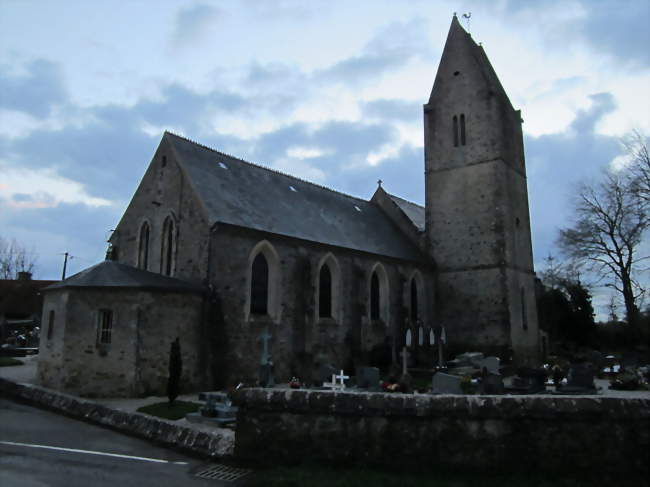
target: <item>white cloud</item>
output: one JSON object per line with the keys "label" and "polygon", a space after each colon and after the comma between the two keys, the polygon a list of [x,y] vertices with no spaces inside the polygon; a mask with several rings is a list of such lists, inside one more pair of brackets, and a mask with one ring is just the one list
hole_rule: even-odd
{"label": "white cloud", "polygon": [[325,154],[326,152],[316,147],[308,147],[294,146],[287,149],[287,156],[291,158],[300,159],[307,159],[312,158],[319,157]]}
{"label": "white cloud", "polygon": [[4,175],[0,184],[0,199],[5,200],[6,206],[16,208],[50,208],[55,207],[60,203],[80,203],[92,207],[110,206],[112,203],[108,200],[91,196],[86,191],[83,185],[75,181],[59,176],[53,168],[39,169],[16,168],[0,161],[0,171]]}

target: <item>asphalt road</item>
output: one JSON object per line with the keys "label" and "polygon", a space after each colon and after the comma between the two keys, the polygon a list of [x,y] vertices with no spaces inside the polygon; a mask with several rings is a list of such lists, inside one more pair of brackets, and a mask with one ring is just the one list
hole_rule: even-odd
{"label": "asphalt road", "polygon": [[40,487],[45,486],[78,487],[183,486],[234,486],[240,483],[198,478],[195,474],[211,464],[113,431],[0,398],[0,487]]}

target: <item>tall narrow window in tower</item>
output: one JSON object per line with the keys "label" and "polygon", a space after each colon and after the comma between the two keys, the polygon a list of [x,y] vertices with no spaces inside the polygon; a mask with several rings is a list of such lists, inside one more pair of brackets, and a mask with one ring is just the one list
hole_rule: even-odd
{"label": "tall narrow window in tower", "polygon": [[260,252],[253,261],[251,273],[251,287],[250,314],[268,314],[269,279],[269,268],[268,263],[264,254]]}
{"label": "tall narrow window in tower", "polygon": [[149,241],[150,231],[149,226],[146,221],[142,226],[140,231],[139,242],[138,263],[138,267],[147,270],[148,268]]}
{"label": "tall narrow window in tower", "polygon": [[174,223],[172,217],[167,217],[163,225],[161,253],[161,273],[168,276],[172,276],[174,271],[174,261],[175,239]]}
{"label": "tall narrow window in tower", "polygon": [[466,136],[465,119],[465,115],[461,113],[460,118],[460,141],[462,146],[466,145]]}
{"label": "tall narrow window in tower", "polygon": [[525,290],[522,286],[521,291],[521,304],[522,322],[522,326],[524,330],[528,330],[528,321],[526,305],[525,292]]}
{"label": "tall narrow window in tower", "polygon": [[458,147],[458,118],[457,116],[453,116],[453,135],[454,147]]}
{"label": "tall narrow window in tower", "polygon": [[330,269],[327,263],[324,263],[321,268],[319,278],[319,317],[324,318],[332,317],[332,278]]}
{"label": "tall narrow window in tower", "polygon": [[411,280],[410,293],[410,319],[412,324],[415,325],[419,319],[418,296],[418,290],[416,280],[414,276]]}
{"label": "tall narrow window in tower", "polygon": [[379,279],[376,272],[373,272],[371,279],[370,306],[370,314],[371,320],[378,320],[380,317],[380,286]]}

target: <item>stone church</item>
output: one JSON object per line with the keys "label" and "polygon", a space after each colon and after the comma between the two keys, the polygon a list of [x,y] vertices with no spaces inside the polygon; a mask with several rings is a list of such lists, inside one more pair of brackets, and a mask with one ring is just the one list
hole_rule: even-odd
{"label": "stone church", "polygon": [[350,372],[362,364],[388,368],[409,336],[413,366],[432,367],[437,359],[436,347],[443,334],[447,352],[479,350],[521,363],[535,363],[540,356],[521,114],[513,108],[482,47],[476,44],[454,16],[429,100],[424,106],[425,176],[425,208],[378,188],[370,200],[359,199],[231,156],[166,131],[139,186],[110,240],[109,259],[46,289],[39,370],[42,384],[86,395],[165,394],[170,342],[179,336],[183,361],[183,382],[188,389],[224,387],[256,381],[262,349],[261,335],[268,333],[276,381],[287,382],[293,375],[309,383],[321,364],[331,364]]}

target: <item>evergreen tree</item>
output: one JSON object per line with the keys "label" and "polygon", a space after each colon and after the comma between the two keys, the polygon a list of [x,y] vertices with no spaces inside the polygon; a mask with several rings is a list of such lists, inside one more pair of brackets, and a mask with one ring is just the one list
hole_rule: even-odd
{"label": "evergreen tree", "polygon": [[172,343],[170,348],[169,369],[169,375],[167,392],[170,406],[178,396],[180,388],[180,381],[182,370],[182,362],[179,339],[178,336]]}

